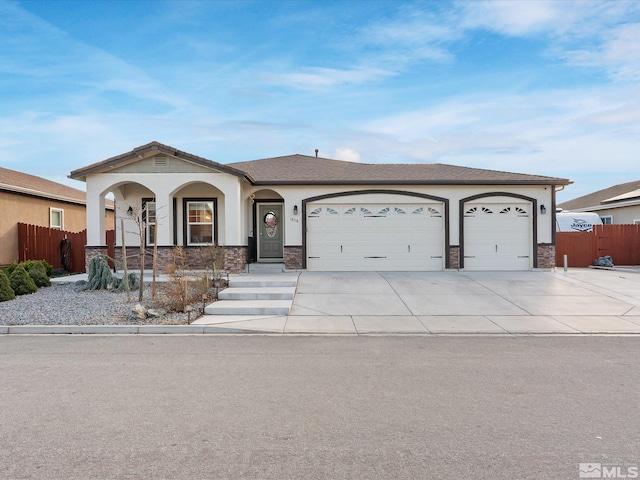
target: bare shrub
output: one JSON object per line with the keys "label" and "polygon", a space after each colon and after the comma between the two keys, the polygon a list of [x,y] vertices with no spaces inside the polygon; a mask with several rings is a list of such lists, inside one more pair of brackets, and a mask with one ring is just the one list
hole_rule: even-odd
{"label": "bare shrub", "polygon": [[201,304],[203,301],[203,295],[208,300],[210,296],[209,293],[211,285],[210,272],[207,268],[203,272],[196,274],[188,270],[188,260],[184,249],[181,245],[173,248],[172,257],[172,261],[167,268],[167,273],[170,280],[158,286],[159,293],[158,300],[167,310],[178,312],[183,312],[188,305]]}

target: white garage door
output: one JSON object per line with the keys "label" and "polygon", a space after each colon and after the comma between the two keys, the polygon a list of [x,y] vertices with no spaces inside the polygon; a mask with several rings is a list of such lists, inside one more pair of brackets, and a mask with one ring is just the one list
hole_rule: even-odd
{"label": "white garage door", "polygon": [[531,203],[524,203],[496,204],[484,203],[480,204],[466,204],[464,212],[464,270],[527,270],[532,268],[532,236]]}
{"label": "white garage door", "polygon": [[441,203],[427,204],[334,204],[312,203],[307,206],[307,269],[319,271],[422,271],[426,270],[437,271],[444,269],[444,209]]}

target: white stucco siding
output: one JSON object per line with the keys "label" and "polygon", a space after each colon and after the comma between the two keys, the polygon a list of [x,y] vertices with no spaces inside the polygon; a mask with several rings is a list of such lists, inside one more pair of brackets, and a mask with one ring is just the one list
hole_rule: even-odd
{"label": "white stucco siding", "polygon": [[[552,186],[389,186],[383,187],[375,185],[349,186],[274,186],[264,187],[252,186],[243,179],[230,174],[213,172],[143,173],[127,172],[87,175],[87,212],[88,244],[104,245],[104,217],[98,214],[104,207],[104,195],[111,191],[117,192],[116,197],[119,218],[124,216],[129,203],[139,206],[142,198],[155,197],[157,202],[160,246],[172,244],[174,222],[176,226],[178,244],[183,242],[183,199],[188,198],[217,198],[218,242],[222,245],[246,245],[247,237],[251,236],[253,227],[251,195],[255,195],[255,200],[283,198],[284,246],[299,246],[303,244],[303,200],[325,195],[372,190],[403,191],[447,199],[449,203],[448,232],[450,246],[459,246],[459,203],[461,199],[494,192],[515,194],[533,198],[537,203],[536,211],[531,213],[537,218],[537,243],[551,243],[553,227],[552,222]],[[380,195],[359,195],[360,201],[377,203],[396,198],[398,203],[420,201],[419,197],[391,194]],[[323,200],[328,202],[343,203],[350,196],[341,196]],[[540,214],[540,205],[545,205],[547,214]],[[174,215],[173,198],[178,204]],[[299,213],[294,215],[294,208],[297,204]],[[134,238],[128,236],[127,242],[133,242]],[[125,230],[133,230],[129,225]],[[121,239],[118,233],[117,242]]]}
{"label": "white stucco siding", "polygon": [[[292,186],[268,187],[284,198],[285,210],[285,245],[302,245],[303,241],[302,222],[302,200],[323,195],[357,191],[374,190],[383,190],[404,191],[444,198],[449,200],[449,242],[451,246],[459,246],[459,203],[461,199],[477,195],[498,192],[503,192],[522,195],[535,199],[537,203],[537,243],[552,243],[552,186],[506,186],[500,185],[478,186],[394,186],[384,187],[373,185],[363,186]],[[344,203],[346,197],[334,197],[322,201],[338,203]],[[245,190],[245,197],[254,192],[265,188],[255,188]],[[299,212],[297,216],[293,214],[293,205],[298,205]],[[540,205],[545,205],[546,214],[540,214]],[[392,195],[404,201],[410,197]]]}
{"label": "white stucco siding", "polygon": [[[89,211],[98,211],[99,206],[91,206],[91,203],[97,203],[101,197],[104,205],[104,195],[110,192],[116,193],[118,224],[119,229],[120,222],[119,217],[128,220],[125,226],[127,244],[137,244],[138,237],[130,219],[126,219],[126,211],[129,205],[140,206],[142,198],[156,198],[158,213],[158,245],[171,245],[174,220],[177,226],[178,245],[182,243],[183,235],[183,225],[182,203],[184,198],[215,198],[217,202],[218,226],[218,242],[223,245],[243,245],[243,230],[241,214],[241,191],[239,178],[230,174],[212,172],[206,173],[199,172],[183,173],[141,173],[127,172],[92,175],[87,176],[88,204],[87,215],[88,242],[94,242],[98,245],[104,245],[104,220],[100,223],[98,215],[90,215]],[[174,219],[173,202],[175,196],[177,203],[176,218]],[[121,242],[118,233],[117,244]]]}

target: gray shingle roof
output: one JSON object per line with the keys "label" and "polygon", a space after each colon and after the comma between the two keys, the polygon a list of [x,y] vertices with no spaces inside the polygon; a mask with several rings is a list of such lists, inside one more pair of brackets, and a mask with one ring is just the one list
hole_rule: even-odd
{"label": "gray shingle roof", "polygon": [[373,164],[357,163],[296,154],[292,155],[228,164],[234,168],[244,171],[258,184],[525,184],[564,185],[572,183],[567,179],[498,171],[441,164]]}
{"label": "gray shingle roof", "polygon": [[[563,209],[570,210],[581,209],[598,206],[615,202],[614,197],[618,197],[640,189],[640,180],[639,180],[616,185],[564,202],[557,206]],[[632,194],[625,198],[621,198],[620,201],[627,201],[637,197]]]}
{"label": "gray shingle roof", "polygon": [[439,164],[374,164],[358,163],[297,154],[235,163],[223,164],[177,150],[171,147],[155,141],[128,152],[76,170],[72,172],[69,177],[85,181],[87,174],[105,172],[115,167],[134,162],[146,154],[165,153],[218,171],[222,171],[244,178],[256,185],[339,185],[376,184],[380,185],[439,184],[476,184],[497,185],[501,184],[566,185],[572,182],[568,179]]}

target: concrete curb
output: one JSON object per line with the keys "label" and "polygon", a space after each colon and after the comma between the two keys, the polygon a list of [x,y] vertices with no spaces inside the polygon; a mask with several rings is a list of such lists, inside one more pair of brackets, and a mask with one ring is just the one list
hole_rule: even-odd
{"label": "concrete curb", "polygon": [[139,327],[138,325],[47,325],[17,325],[8,327],[7,334],[29,335],[72,334],[137,334]]}
{"label": "concrete curb", "polygon": [[242,329],[212,325],[15,325],[13,326],[0,326],[0,336],[7,335],[249,335],[272,336],[404,336],[438,337],[459,336],[484,336],[501,337],[534,336],[559,337],[564,336],[613,336],[640,337],[640,332],[577,332],[573,333],[561,332],[463,332],[368,332],[364,333],[350,332],[279,332],[264,330]]}

